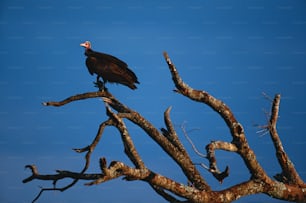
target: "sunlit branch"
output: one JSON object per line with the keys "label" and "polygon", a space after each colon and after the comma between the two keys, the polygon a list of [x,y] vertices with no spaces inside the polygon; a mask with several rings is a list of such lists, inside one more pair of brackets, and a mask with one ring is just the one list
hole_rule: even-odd
{"label": "sunlit branch", "polygon": [[223,150],[232,152],[236,152],[238,151],[237,146],[231,143],[220,141],[211,141],[211,143],[206,146],[207,155],[207,159],[208,159],[210,164],[209,169],[209,170],[217,180],[221,183],[223,182],[224,178],[226,178],[229,174],[229,168],[227,165],[226,168],[223,172],[220,172],[217,166],[217,162],[215,156],[215,151],[218,150]]}
{"label": "sunlit branch", "polygon": [[112,112],[110,108],[107,105],[106,110],[107,108],[107,114],[115,121],[115,125],[120,132],[126,155],[127,155],[137,168],[145,168],[145,165],[141,159],[141,158],[137,151],[131,138],[129,134],[126,126],[123,121],[119,116]]}
{"label": "sunlit branch", "polygon": [[55,106],[57,107],[62,106],[71,102],[92,98],[103,97],[103,96],[107,96],[108,93],[105,91],[100,91],[96,92],[91,92],[80,94],[75,95],[67,98],[61,101],[57,102],[58,101],[53,101],[43,102],[42,104],[45,106]]}
{"label": "sunlit branch", "polygon": [[184,154],[187,155],[187,151],[186,150],[180,141],[172,123],[170,116],[171,107],[169,107],[164,113],[164,121],[167,129],[161,128],[161,130],[164,136],[179,150]]}
{"label": "sunlit branch", "polygon": [[305,187],[305,183],[304,183],[295,169],[294,165],[287,154],[284,150],[283,146],[277,131],[276,126],[279,115],[280,97],[281,99],[280,94],[276,94],[273,101],[272,105],[270,122],[269,123],[269,131],[276,151],[276,155],[279,163],[282,169],[282,170],[281,174],[276,174],[274,177],[278,180],[285,183],[293,184],[297,184]]}
{"label": "sunlit branch", "polygon": [[207,189],[205,190],[210,190],[209,186],[201,176],[199,172],[196,167],[192,166],[192,162],[189,156],[180,150],[175,146],[156,128],[147,120],[138,113],[121,104],[118,100],[110,98],[106,99],[103,100],[116,110],[124,113],[119,113],[118,116],[122,118],[127,118],[142,129],[174,160],[176,161],[190,181],[194,183],[197,188],[202,190]]}
{"label": "sunlit branch", "polygon": [[254,152],[250,147],[245,136],[243,127],[236,119],[233,113],[229,107],[222,101],[214,97],[207,92],[200,90],[196,90],[190,87],[181,79],[175,66],[166,52],[164,52],[164,57],[167,63],[172,76],[172,79],[177,89],[176,91],[181,94],[190,99],[207,105],[210,107],[221,116],[229,128],[233,139],[232,144],[236,145],[238,149],[237,153],[241,156],[249,170],[252,175],[253,173],[254,178],[263,179],[270,182],[269,178],[263,169],[257,161],[256,156]]}

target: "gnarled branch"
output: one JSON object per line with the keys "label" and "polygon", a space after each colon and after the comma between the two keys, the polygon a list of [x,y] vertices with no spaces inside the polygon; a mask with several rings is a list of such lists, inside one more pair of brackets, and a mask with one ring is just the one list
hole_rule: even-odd
{"label": "gnarled branch", "polygon": [[[71,102],[92,98],[102,98],[106,106],[106,112],[109,118],[100,124],[97,134],[90,145],[74,150],[79,153],[86,152],[84,168],[79,172],[73,172],[66,170],[57,170],[55,174],[40,174],[35,165],[27,165],[26,168],[30,169],[32,174],[22,181],[25,183],[35,180],[53,180],[53,187],[47,188],[42,188],[33,201],[34,202],[39,198],[44,191],[54,190],[59,191],[63,191],[71,187],[80,180],[91,180],[85,184],[88,185],[100,184],[121,177],[128,181],[140,180],[148,183],[156,193],[160,195],[166,200],[170,202],[195,202],[199,203],[212,202],[230,202],[247,195],[253,194],[264,193],[272,197],[279,199],[298,202],[306,202],[306,189],[305,184],[299,176],[288,156],[283,149],[279,136],[276,129],[276,123],[278,118],[280,95],[276,95],[273,101],[271,117],[268,127],[271,137],[275,147],[279,163],[282,169],[282,173],[276,175],[277,182],[270,178],[266,173],[257,160],[254,152],[250,147],[247,141],[243,127],[236,119],[232,111],[224,102],[201,90],[196,90],[190,87],[181,79],[176,68],[170,59],[167,53],[163,53],[172,76],[172,79],[177,89],[175,91],[190,99],[207,105],[222,117],[229,129],[230,134],[232,138],[232,142],[214,141],[206,145],[206,154],[201,157],[209,160],[209,167],[205,167],[221,184],[225,177],[230,176],[228,165],[223,172],[219,171],[215,154],[215,150],[224,150],[236,153],[242,158],[250,173],[250,179],[244,182],[220,191],[216,191],[212,190],[193,162],[181,141],[172,123],[170,116],[171,107],[167,109],[164,114],[165,127],[160,130],[152,125],[149,121],[137,112],[123,104],[107,91],[90,92],[69,97],[59,102],[52,101],[42,103],[47,106],[62,106]],[[154,172],[147,168],[136,148],[124,122],[125,118],[129,120],[139,127],[173,159],[191,184],[189,185],[182,184],[160,174]],[[125,153],[135,166],[133,167],[119,161],[113,161],[108,165],[105,157],[100,159],[100,172],[96,173],[85,173],[90,165],[91,154],[95,149],[101,138],[104,130],[108,126],[113,126],[117,128],[120,134]],[[56,183],[61,180],[66,178],[73,179],[71,183],[61,188],[56,187]],[[180,200],[173,195],[180,196],[183,200]]]}

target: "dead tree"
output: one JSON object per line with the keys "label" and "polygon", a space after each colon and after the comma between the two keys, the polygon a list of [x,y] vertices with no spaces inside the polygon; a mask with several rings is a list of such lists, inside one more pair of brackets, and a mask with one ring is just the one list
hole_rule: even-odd
{"label": "dead tree", "polygon": [[[296,202],[306,202],[306,185],[300,177],[293,164],[284,150],[276,128],[278,117],[280,102],[280,95],[276,94],[272,102],[271,114],[268,124],[264,127],[269,133],[275,148],[277,159],[282,171],[273,178],[269,177],[257,160],[254,152],[248,144],[242,124],[237,121],[232,111],[225,103],[202,90],[196,90],[190,87],[181,79],[175,66],[170,59],[166,52],[164,56],[170,71],[176,88],[176,92],[196,102],[202,103],[208,106],[221,116],[229,129],[232,140],[231,142],[217,141],[212,141],[206,145],[206,155],[202,155],[209,161],[209,166],[205,167],[221,183],[230,173],[229,166],[223,171],[218,170],[217,161],[215,154],[215,150],[223,150],[235,153],[239,155],[245,164],[250,174],[250,178],[239,184],[230,187],[221,191],[214,191],[208,184],[199,172],[179,138],[170,118],[171,107],[167,109],[164,114],[165,128],[159,129],[155,127],[141,115],[116,99],[110,92],[106,91],[90,92],[73,96],[58,102],[48,102],[42,103],[46,106],[62,106],[75,101],[93,98],[101,97],[106,105],[106,111],[108,119],[100,124],[98,131],[91,144],[79,149],[73,149],[78,153],[85,153],[85,163],[83,168],[80,172],[76,172],[63,170],[57,170],[55,174],[41,174],[35,165],[28,165],[25,167],[31,170],[31,175],[22,181],[25,183],[35,180],[53,180],[53,186],[49,188],[42,188],[33,201],[34,202],[46,191],[64,191],[75,185],[80,180],[89,180],[85,185],[89,185],[100,184],[121,177],[128,181],[133,181],[140,180],[148,183],[154,191],[166,200],[170,202],[192,202],[196,203],[231,202],[247,195],[262,193],[266,194],[273,198]],[[180,183],[151,170],[145,165],[132,140],[124,121],[126,119],[130,121],[140,128],[172,158],[183,172],[188,180],[189,184]],[[117,128],[120,133],[126,156],[130,159],[134,166],[130,166],[122,162],[116,161],[111,161],[109,165],[105,157],[100,158],[100,172],[96,173],[86,173],[91,161],[91,154],[95,149],[101,138],[104,130],[107,126],[113,126]],[[72,179],[71,183],[63,187],[57,187],[57,183],[63,179]],[[182,199],[177,199],[178,195]]]}

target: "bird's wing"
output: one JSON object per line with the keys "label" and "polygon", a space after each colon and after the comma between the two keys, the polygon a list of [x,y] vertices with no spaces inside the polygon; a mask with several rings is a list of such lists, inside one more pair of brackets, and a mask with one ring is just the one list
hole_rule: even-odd
{"label": "bird's wing", "polygon": [[86,65],[90,74],[93,75],[95,72],[96,74],[97,60],[95,57],[89,57],[91,56],[87,57],[86,61]]}
{"label": "bird's wing", "polygon": [[128,65],[123,61],[114,56],[107,54],[98,52],[94,52],[93,55],[96,59],[102,62],[107,64],[112,63],[113,63],[119,66],[120,67],[124,68],[125,67],[127,68]]}
{"label": "bird's wing", "polygon": [[103,69],[104,75],[106,75],[110,78],[108,79],[109,81],[116,80],[122,80],[122,78],[124,78],[132,82],[132,81],[138,83],[139,83],[137,77],[133,71],[129,69],[127,64],[123,61],[119,59],[118,58],[108,54],[96,52],[94,52],[94,56],[97,60],[97,65],[100,66],[102,65],[100,64],[104,64],[104,68]]}

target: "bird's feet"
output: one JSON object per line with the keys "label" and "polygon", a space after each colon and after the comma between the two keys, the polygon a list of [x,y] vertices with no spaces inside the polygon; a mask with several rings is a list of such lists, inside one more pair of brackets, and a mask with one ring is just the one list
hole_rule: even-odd
{"label": "bird's feet", "polygon": [[106,88],[104,83],[100,80],[97,80],[95,83],[94,81],[95,87],[99,88],[99,91],[107,91],[107,88]]}

